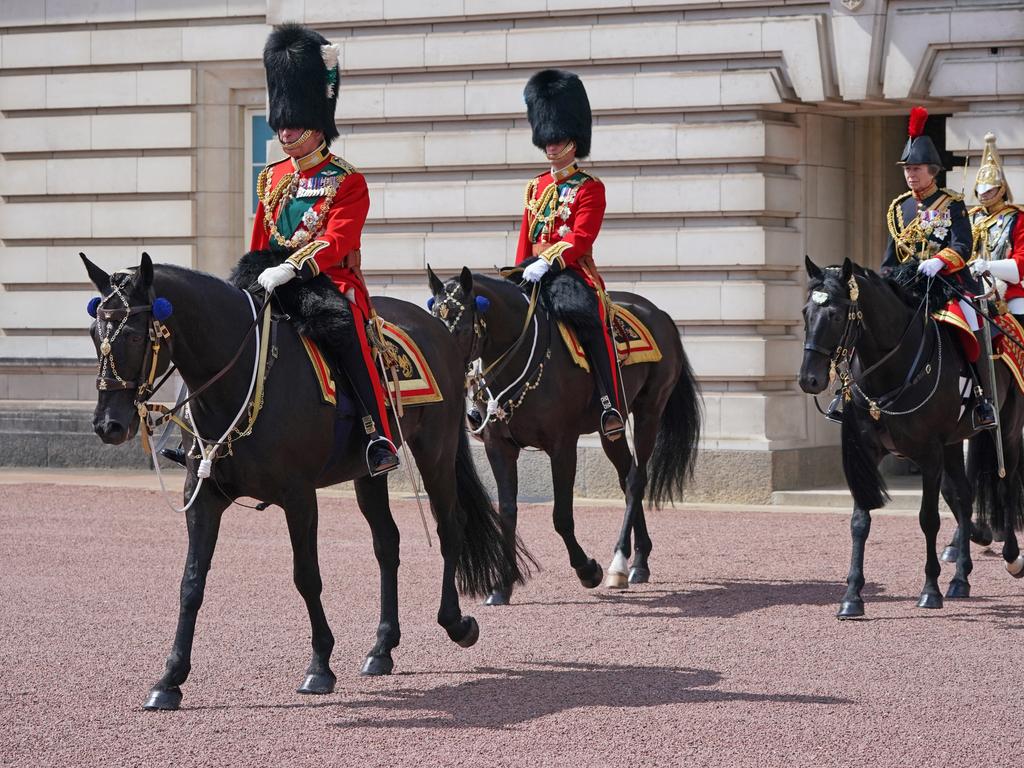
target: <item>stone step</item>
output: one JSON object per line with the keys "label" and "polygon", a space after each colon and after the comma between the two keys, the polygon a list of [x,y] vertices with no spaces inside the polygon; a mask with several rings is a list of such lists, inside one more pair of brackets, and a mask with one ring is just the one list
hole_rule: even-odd
{"label": "stone step", "polygon": [[[819,507],[853,510],[852,497],[847,487],[843,485],[801,490],[774,491],[771,496],[771,503],[776,506]],[[883,508],[887,510],[916,511],[920,508],[921,500],[920,476],[902,476],[887,479],[888,491],[892,500]],[[946,512],[950,511],[944,501],[940,499],[940,511]]]}

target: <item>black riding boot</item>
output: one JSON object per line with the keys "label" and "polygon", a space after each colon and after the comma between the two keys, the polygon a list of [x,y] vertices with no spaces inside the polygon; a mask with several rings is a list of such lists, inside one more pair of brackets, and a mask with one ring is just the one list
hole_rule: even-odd
{"label": "black riding boot", "polygon": [[991,400],[991,395],[994,391],[994,383],[990,379],[990,369],[989,362],[984,359],[985,353],[985,347],[980,330],[976,333],[981,351],[981,358],[972,366],[974,373],[974,394],[977,400],[973,413],[973,424],[976,429],[994,429],[997,425],[997,416]]}
{"label": "black riding boot", "polygon": [[379,413],[376,406],[377,402],[369,372],[366,367],[358,341],[354,340],[337,351],[342,358],[340,362],[353,387],[362,417],[363,430],[367,436],[366,461],[371,477],[389,472],[399,467],[400,463],[396,448],[392,442],[378,432],[378,425],[386,423],[387,413]]}
{"label": "black riding boot", "polygon": [[598,331],[591,334],[583,333],[578,335],[592,368],[600,397],[602,412],[600,423],[600,433],[606,438],[612,441],[617,440],[624,432],[625,427],[623,417],[612,404],[618,400],[615,396],[611,365],[603,336]]}

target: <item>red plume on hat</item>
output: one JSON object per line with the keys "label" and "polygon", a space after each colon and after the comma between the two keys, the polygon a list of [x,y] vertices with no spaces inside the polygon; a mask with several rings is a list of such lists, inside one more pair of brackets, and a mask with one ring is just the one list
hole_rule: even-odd
{"label": "red plume on hat", "polygon": [[923,106],[916,106],[911,109],[909,120],[909,127],[908,134],[911,139],[917,138],[924,133],[924,129],[928,116],[928,112]]}

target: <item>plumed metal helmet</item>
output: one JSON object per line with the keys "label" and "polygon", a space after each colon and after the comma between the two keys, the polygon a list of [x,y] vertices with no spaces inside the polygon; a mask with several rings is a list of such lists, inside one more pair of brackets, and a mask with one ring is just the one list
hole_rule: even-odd
{"label": "plumed metal helmet", "polygon": [[977,173],[975,183],[975,193],[980,198],[982,194],[993,189],[1003,188],[1005,202],[1012,202],[1012,197],[996,145],[996,136],[991,132],[984,135],[985,147],[982,157],[981,164]]}
{"label": "plumed metal helmet", "polygon": [[943,162],[931,138],[924,134],[924,129],[928,116],[928,111],[924,107],[916,106],[911,110],[908,126],[908,138],[898,165],[912,165],[916,164],[935,165],[942,169]]}
{"label": "plumed metal helmet", "polygon": [[532,129],[532,143],[541,149],[550,144],[574,139],[577,148],[576,157],[585,159],[590,153],[592,125],[592,114],[586,91],[579,77],[574,73],[553,69],[538,71],[531,77],[524,90],[528,118]]}
{"label": "plumed metal helmet", "polygon": [[328,145],[339,135],[334,118],[340,72],[338,66],[339,48],[318,33],[299,24],[287,23],[274,28],[268,37],[263,55],[267,81],[269,110],[268,123],[274,131],[284,128],[312,129],[322,131]]}

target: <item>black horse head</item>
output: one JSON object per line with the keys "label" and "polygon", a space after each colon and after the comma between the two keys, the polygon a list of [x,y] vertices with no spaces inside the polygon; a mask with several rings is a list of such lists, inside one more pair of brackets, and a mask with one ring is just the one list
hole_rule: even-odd
{"label": "black horse head", "polygon": [[800,368],[799,381],[802,390],[809,394],[817,394],[823,391],[829,383],[829,373],[831,363],[848,332],[849,313],[851,302],[856,300],[856,292],[850,287],[857,285],[855,272],[859,271],[848,257],[840,267],[819,268],[807,255],[805,262],[808,278],[808,298],[803,310],[805,339],[803,360]]}
{"label": "black horse head", "polygon": [[428,302],[428,308],[433,316],[442,321],[448,330],[455,338],[459,348],[468,358],[474,347],[474,334],[479,331],[477,320],[489,304],[486,298],[474,295],[473,276],[468,267],[463,267],[459,277],[442,282],[428,264],[427,269],[429,286],[432,294]]}
{"label": "black horse head", "polygon": [[95,432],[107,444],[120,444],[132,438],[139,427],[139,415],[136,403],[152,372],[162,373],[169,363],[169,356],[160,356],[153,368],[151,335],[154,330],[154,320],[163,320],[169,314],[170,306],[166,301],[153,298],[153,265],[148,253],[143,253],[139,266],[108,274],[81,253],[81,257],[91,280],[101,295],[89,302],[89,311],[95,318],[89,331],[96,349],[99,366],[97,381],[98,398],[93,423]]}

